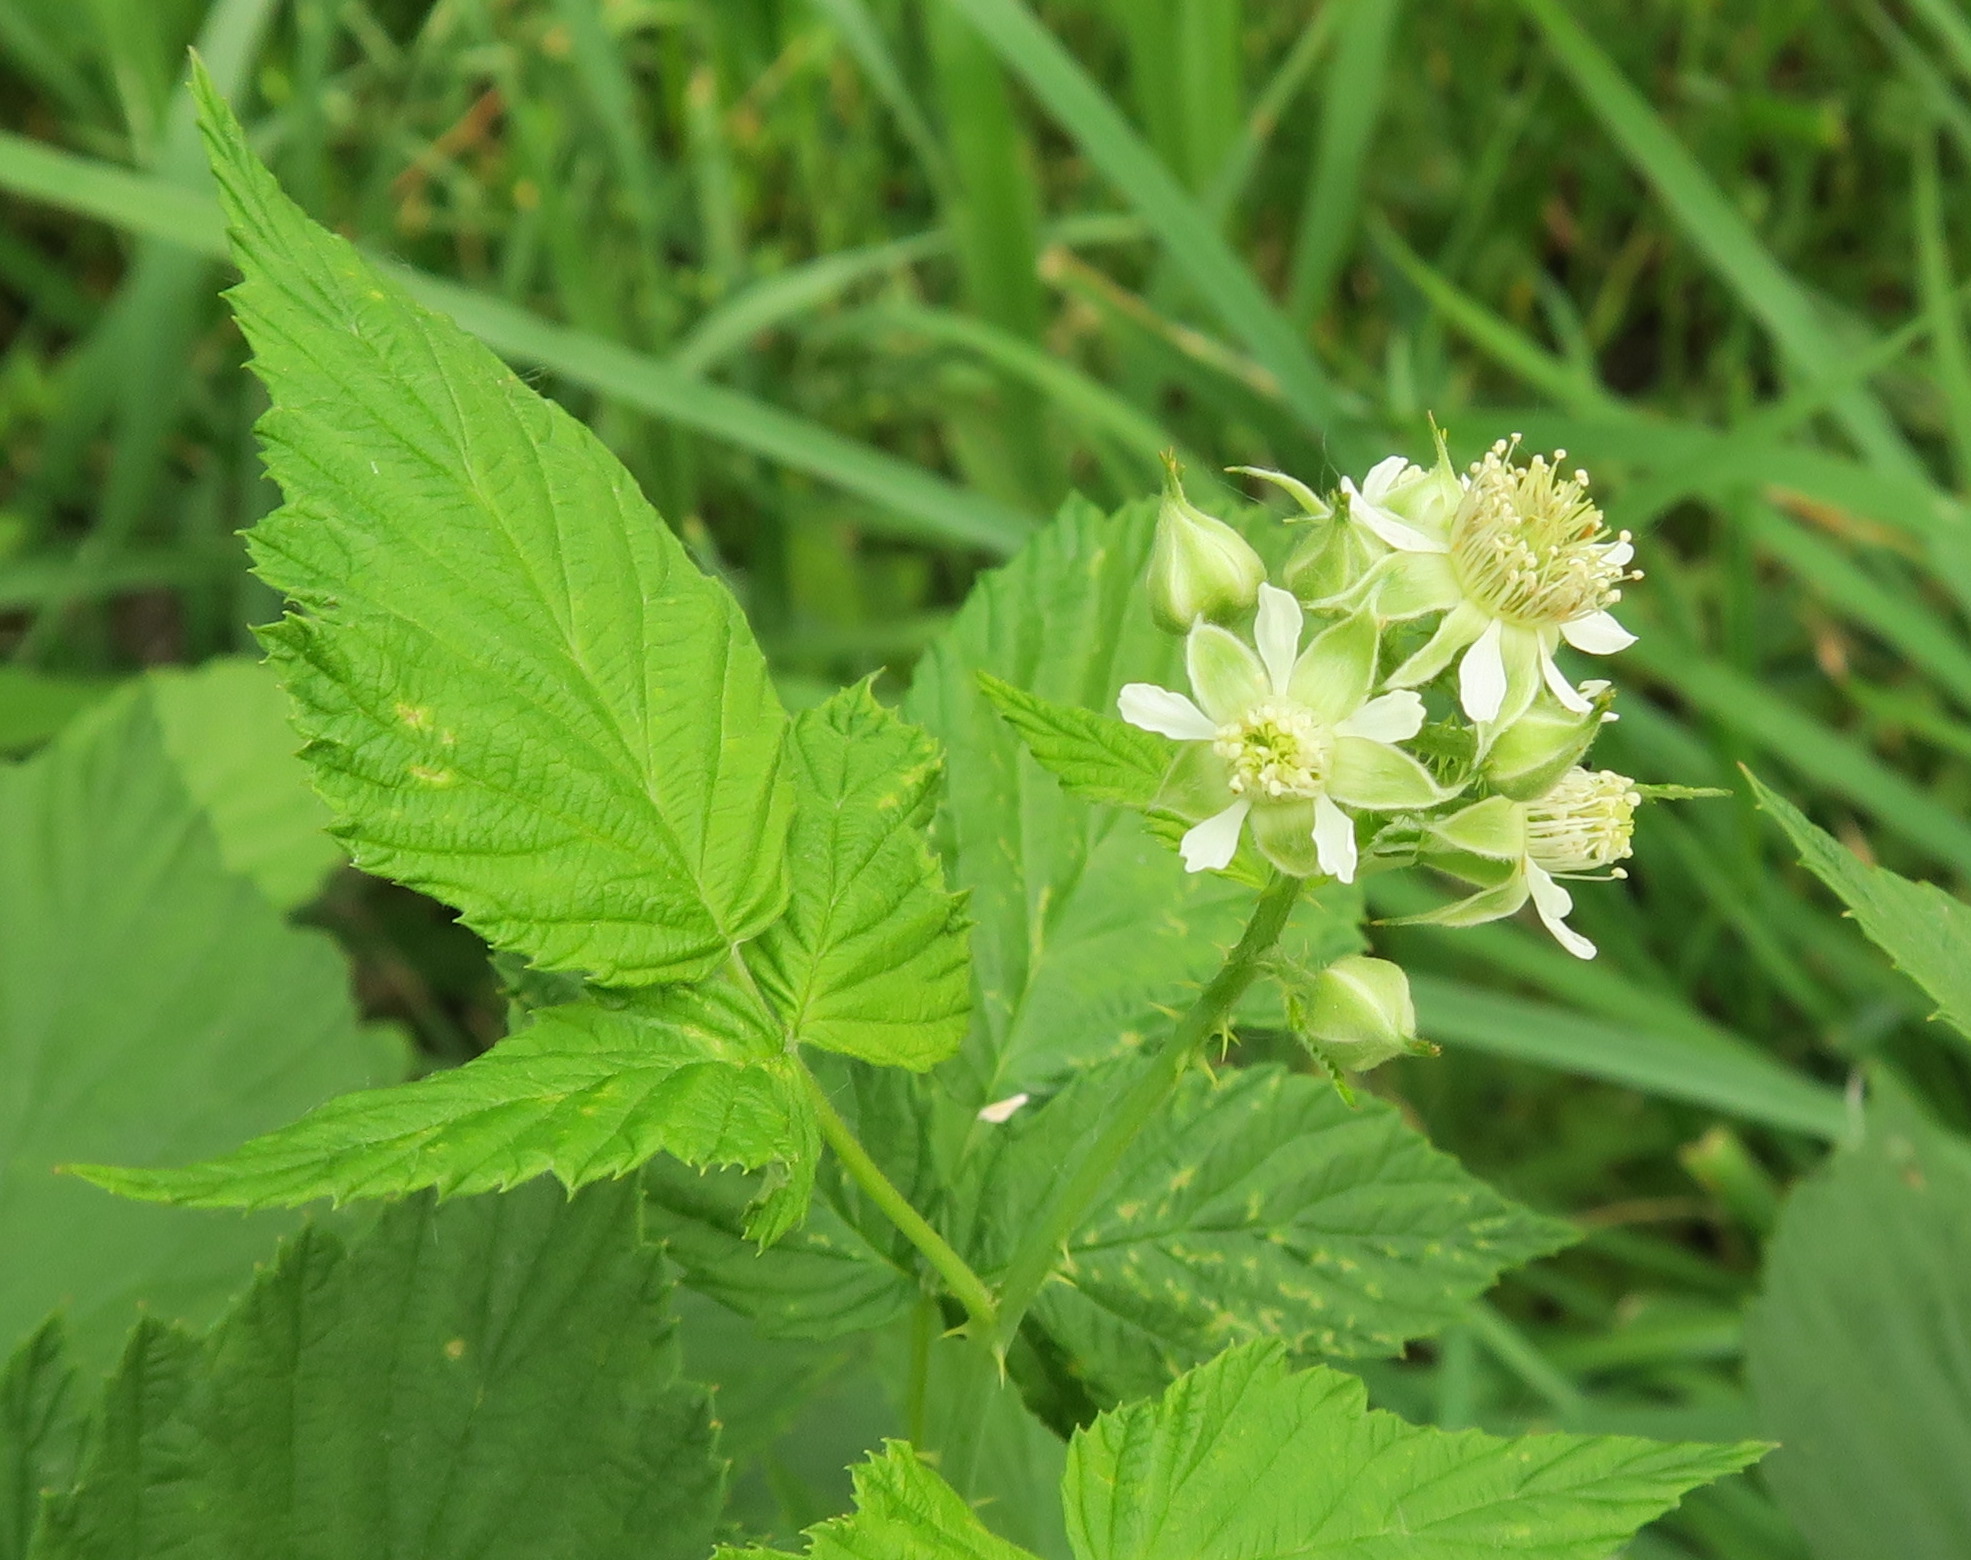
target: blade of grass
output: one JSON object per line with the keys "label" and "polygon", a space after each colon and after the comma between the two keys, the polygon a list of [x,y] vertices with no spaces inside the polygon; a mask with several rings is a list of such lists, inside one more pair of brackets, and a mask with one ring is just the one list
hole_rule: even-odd
{"label": "blade of grass", "polygon": [[1312,160],[1292,254],[1287,314],[1304,332],[1325,309],[1353,241],[1371,143],[1387,89],[1394,33],[1401,14],[1401,0],[1345,0],[1332,60],[1325,75]]}
{"label": "blade of grass", "polygon": [[948,188],[953,176],[945,152],[909,87],[882,31],[863,0],[813,0],[816,9],[825,14],[889,111],[935,190]]}
{"label": "blade of grass", "polygon": [[1645,1029],[1592,1018],[1517,997],[1482,991],[1434,975],[1414,974],[1411,980],[1421,1034],[1434,1041],[1593,1078],[1829,1141],[1843,1135],[1847,1108],[1840,1093],[1758,1054],[1742,1054]]}
{"label": "blade of grass", "polygon": [[[426,305],[451,315],[499,352],[667,420],[800,470],[873,502],[884,514],[870,517],[872,527],[909,540],[957,543],[1000,556],[1012,553],[1035,522],[1032,517],[748,396],[707,383],[645,353],[544,321],[510,304],[451,282],[382,261]],[[165,233],[215,259],[226,254],[216,204],[171,185],[0,133],[0,188],[137,231]]]}
{"label": "blade of grass", "polygon": [[[1022,79],[1106,177],[1144,217],[1173,262],[1246,350],[1276,377],[1286,399],[1305,420],[1339,438],[1357,414],[1352,400],[1339,395],[1304,343],[1198,205],[1059,41],[1017,0],[941,0],[963,11],[1011,70]],[[1344,458],[1353,454],[1353,437]]]}
{"label": "blade of grass", "polygon": [[1947,407],[1954,469],[1960,490],[1971,484],[1971,346],[1967,346],[1959,290],[1954,280],[1945,236],[1935,137],[1921,134],[1915,150],[1912,195],[1918,275],[1924,318],[1932,337],[1936,377]]}
{"label": "blade of grass", "polygon": [[[1749,311],[1764,324],[1787,358],[1811,377],[1823,377],[1837,371],[1844,355],[1823,328],[1810,295],[1771,255],[1732,202],[1560,0],[1518,0],[1576,86],[1583,101],[1665,203],[1684,231]],[[1834,403],[1837,416],[1871,465],[1906,476],[1921,473],[1921,465],[1878,401],[1860,388],[1845,391]]]}
{"label": "blade of grass", "polygon": [[1258,165],[1263,152],[1324,53],[1342,7],[1323,4],[1304,27],[1273,74],[1256,98],[1239,136],[1227,153],[1201,200],[1206,211],[1221,225],[1230,217]]}

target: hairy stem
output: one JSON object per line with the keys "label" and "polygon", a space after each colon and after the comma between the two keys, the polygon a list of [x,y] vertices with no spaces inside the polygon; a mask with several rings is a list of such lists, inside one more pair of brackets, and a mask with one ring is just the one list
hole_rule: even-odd
{"label": "hairy stem", "polygon": [[1026,1312],[1055,1267],[1066,1244],[1110,1179],[1139,1132],[1166,1102],[1200,1046],[1219,1028],[1258,973],[1259,960],[1280,937],[1304,880],[1281,875],[1261,894],[1242,936],[1218,972],[1180,1019],[1144,1074],[1120,1102],[1099,1135],[1014,1254],[1001,1284],[996,1333],[990,1334],[993,1350],[1003,1358]]}
{"label": "hairy stem", "polygon": [[850,1177],[928,1261],[969,1315],[972,1332],[983,1340],[996,1336],[997,1307],[990,1289],[957,1251],[932,1227],[882,1171],[833,1104],[817,1078],[797,1054],[793,1058],[816,1113],[821,1133]]}

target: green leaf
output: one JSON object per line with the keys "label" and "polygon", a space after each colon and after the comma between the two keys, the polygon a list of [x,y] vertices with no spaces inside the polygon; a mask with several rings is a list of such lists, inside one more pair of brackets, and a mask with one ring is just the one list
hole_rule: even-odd
{"label": "green leaf", "polygon": [[1553,1434],[1508,1438],[1411,1426],[1390,1413],[1369,1410],[1359,1379],[1325,1367],[1292,1374],[1277,1343],[1234,1348],[1179,1380],[1160,1400],[1139,1402],[1104,1415],[1074,1439],[1063,1491],[1070,1533],[1079,1560],[1221,1560],[1264,1555],[1320,1560],[1439,1560],[1518,1555],[1547,1560],[1599,1560],[1695,1486],[1743,1468],[1762,1452],[1759,1444],[1715,1445]]}
{"label": "green leaf", "polygon": [[119,1156],[168,1162],[207,1156],[349,1089],[401,1073],[401,1054],[385,1033],[365,1034],[350,1003],[346,964],[325,935],[290,926],[252,883],[227,871],[211,827],[169,755],[149,680],[128,686],[79,716],[33,760],[0,768],[0,1254],[0,1349],[7,1349],[62,1305],[80,1361],[94,1366],[119,1344],[139,1303],[155,1315],[206,1321],[290,1220],[177,1212],[117,1202],[53,1168],[66,1160]]}
{"label": "green leaf", "polygon": [[1075,797],[1145,811],[1153,805],[1176,752],[1169,740],[1131,726],[1116,717],[1040,698],[982,670],[977,678],[989,702],[1023,739],[1028,752]]}
{"label": "green leaf", "polygon": [[310,743],[305,751],[358,865],[434,893],[497,946],[523,952],[545,969],[580,969],[609,984],[696,980],[780,915],[786,895],[783,847],[793,802],[781,758],[786,721],[736,602],[700,572],[595,435],[296,209],[252,155],[230,113],[202,86],[203,122],[243,276],[233,304],[274,404],[260,424],[268,465],[287,502],[251,533],[256,568],[301,608],[264,635]]}
{"label": "green leaf", "polygon": [[1931,883],[1910,881],[1888,870],[1863,862],[1779,795],[1748,774],[1762,807],[1778,821],[1800,854],[1803,864],[1844,902],[1870,938],[1939,1005],[1938,1015],[1963,1037],[1971,1039],[1971,908]]}
{"label": "green leaf", "polygon": [[37,747],[57,734],[77,713],[102,699],[115,685],[107,679],[54,675],[11,666],[0,668],[0,752],[11,754]]}
{"label": "green leaf", "polygon": [[[826,1521],[808,1530],[808,1560],[1031,1560],[1029,1553],[991,1534],[963,1499],[906,1444],[892,1440],[882,1453],[854,1469],[857,1510],[851,1515]],[[794,1560],[778,1550],[720,1548],[713,1560]]]}
{"label": "green leaf", "polygon": [[1250,891],[1215,874],[1189,875],[1139,817],[1071,795],[1036,762],[981,688],[979,672],[1053,704],[1108,711],[1126,680],[1182,682],[1181,644],[1154,628],[1140,587],[1154,533],[1156,505],[1135,504],[1110,517],[1076,502],[1006,567],[982,579],[946,634],[921,661],[905,708],[946,746],[947,780],[939,833],[957,885],[968,892],[975,991],[972,1026],[958,1058],[937,1076],[965,1111],[1047,1084],[1087,1062],[1123,1053],[1167,1021],[1163,1015],[1215,969],[1250,905]]}
{"label": "green leaf", "polygon": [[131,1343],[74,1493],[51,1505],[35,1553],[42,1560],[137,1560],[194,1554],[209,1560],[303,1554],[321,1560],[431,1557],[695,1560],[709,1544],[722,1481],[708,1396],[680,1382],[658,1251],[638,1242],[633,1188],[596,1188],[571,1200],[540,1184],[509,1196],[438,1204],[427,1195],[392,1208],[350,1249],[317,1229],[301,1234],[206,1340],[144,1324]]}
{"label": "green leaf", "polygon": [[1862,1137],[1798,1187],[1785,1204],[1768,1250],[1763,1290],[1747,1321],[1747,1365],[1763,1428],[1783,1444],[1763,1471],[1767,1483],[1821,1560],[1958,1560],[1971,1528],[1971,1356],[1971,1144],[1934,1126],[1905,1092],[1882,1078],[1876,1082]]}
{"label": "green leaf", "polygon": [[883,1325],[899,1316],[921,1293],[921,1285],[824,1198],[817,1198],[803,1227],[765,1251],[747,1236],[747,1212],[759,1199],[755,1179],[729,1172],[704,1174],[667,1159],[657,1159],[644,1170],[649,1227],[684,1270],[692,1287],[754,1320],[772,1338],[827,1339]]}
{"label": "green leaf", "polygon": [[289,722],[287,705],[271,668],[243,659],[223,659],[206,663],[195,671],[163,670],[153,674],[153,694],[164,742],[194,799],[208,812],[226,868],[255,882],[276,906],[289,910],[309,900],[342,853],[327,831],[332,818],[311,788],[308,766],[296,755],[300,742]]}
{"label": "green leaf", "polygon": [[[1158,1392],[1179,1372],[1236,1343],[1272,1336],[1303,1355],[1386,1355],[1455,1321],[1505,1268],[1554,1251],[1574,1239],[1572,1227],[1521,1208],[1468,1175],[1376,1099],[1350,1108],[1326,1080],[1263,1066],[1186,1077],[1166,1113],[1131,1149],[1102,1205],[1069,1241],[1065,1258],[1032,1316],[1104,1403]],[[1123,1093],[1136,1062],[1091,1069],[1040,1108],[1021,1112],[1010,1124],[983,1193],[985,1251],[1002,1262],[1045,1201],[1076,1138],[1100,1128],[1106,1102]]]}
{"label": "green leaf", "polygon": [[75,1173],[125,1196],[202,1207],[292,1206],[321,1198],[389,1197],[426,1187],[448,1196],[500,1190],[549,1172],[570,1189],[627,1173],[662,1151],[694,1164],[777,1165],[767,1197],[790,1193],[794,1207],[756,1218],[755,1237],[771,1240],[797,1218],[812,1180],[817,1132],[778,1037],[737,990],[715,986],[667,993],[639,1007],[609,1009],[587,1001],[539,1011],[527,1027],[467,1064],[399,1087],[346,1095],[221,1157],[176,1169],[149,1170],[77,1165]]}
{"label": "green leaf", "polygon": [[966,1032],[971,998],[962,902],[944,890],[942,870],[923,832],[933,807],[940,760],[935,742],[881,707],[863,683],[800,715],[792,734],[792,769],[798,796],[789,846],[793,885],[786,913],[748,950],[749,966],[784,1018],[792,1039],[880,1064],[924,1070],[954,1053]]}
{"label": "green leaf", "polygon": [[86,1418],[79,1375],[68,1355],[62,1325],[57,1318],[46,1323],[20,1345],[0,1376],[0,1560],[26,1560],[45,1494],[66,1490],[73,1482],[82,1447]]}

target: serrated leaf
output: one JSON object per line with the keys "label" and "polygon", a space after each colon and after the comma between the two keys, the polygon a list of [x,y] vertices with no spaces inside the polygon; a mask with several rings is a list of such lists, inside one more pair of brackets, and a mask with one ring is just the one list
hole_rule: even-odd
{"label": "serrated leaf", "polygon": [[0,1560],[26,1560],[44,1495],[66,1490],[72,1484],[82,1448],[87,1413],[80,1376],[68,1355],[63,1328],[58,1318],[44,1324],[18,1347],[0,1375]]}
{"label": "serrated leaf", "polygon": [[0,1349],[9,1350],[57,1306],[64,1307],[78,1359],[94,1366],[121,1340],[139,1303],[155,1315],[206,1321],[291,1220],[177,1212],[119,1202],[53,1168],[66,1160],[123,1156],[165,1161],[202,1158],[348,1089],[401,1073],[401,1051],[382,1033],[365,1034],[349,1001],[347,966],[327,936],[289,925],[253,884],[225,869],[211,826],[167,752],[148,679],[123,689],[79,716],[33,760],[0,767]]}
{"label": "serrated leaf", "polygon": [[758,1239],[773,1239],[804,1209],[818,1147],[813,1117],[776,1036],[741,993],[717,986],[668,993],[637,1007],[613,1009],[586,1002],[539,1011],[526,1028],[466,1065],[401,1086],[346,1095],[217,1159],[170,1170],[77,1166],[74,1172],[125,1196],[202,1207],[293,1206],[314,1200],[393,1196],[429,1187],[447,1196],[500,1190],[549,1172],[569,1188],[626,1174],[662,1151],[695,1164],[777,1165],[775,1192],[790,1188],[795,1206],[753,1231]]}
{"label": "serrated leaf", "polygon": [[957,1060],[938,1074],[966,1113],[1017,1092],[1044,1087],[1080,1065],[1124,1052],[1165,1021],[1162,1014],[1215,967],[1250,905],[1250,890],[1213,874],[1190,875],[1141,818],[1069,795],[1036,761],[980,688],[980,671],[1050,702],[1097,711],[1111,709],[1124,681],[1182,682],[1181,645],[1153,625],[1140,587],[1155,530],[1156,506],[1146,502],[1106,517],[1085,504],[1071,504],[1006,567],[982,579],[949,629],[920,664],[904,709],[946,746],[948,776],[939,832],[956,885],[968,892],[975,991],[973,1023]]}
{"label": "serrated leaf", "polygon": [[795,720],[790,747],[798,797],[789,844],[792,883],[787,912],[747,950],[749,965],[799,1042],[877,1063],[924,1070],[951,1055],[964,1037],[970,1010],[970,978],[961,901],[944,889],[942,870],[923,832],[933,807],[940,762],[935,742],[879,705],[865,683],[846,690]]}
{"label": "serrated leaf", "polygon": [[1390,1413],[1369,1410],[1360,1379],[1325,1367],[1292,1373],[1279,1344],[1261,1343],[1237,1347],[1180,1379],[1158,1400],[1135,1403],[1101,1416],[1073,1441],[1063,1490],[1070,1535],[1079,1560],[1240,1560],[1263,1555],[1315,1560],[1462,1560],[1466,1556],[1523,1556],[1546,1560],[1606,1560],[1615,1547],[1694,1487],[1747,1466],[1765,1449],[1756,1443],[1717,1445],[1554,1434],[1508,1438],[1411,1426]]}
{"label": "serrated leaf", "polygon": [[[854,1468],[856,1512],[821,1523],[808,1530],[807,1560],[1033,1560],[1029,1553],[991,1534],[964,1500],[905,1443],[891,1441],[883,1453]],[[781,1551],[727,1548],[715,1551],[715,1560],[795,1560]]]}
{"label": "serrated leaf", "polygon": [[1075,797],[1143,811],[1152,807],[1175,755],[1175,746],[1166,739],[1134,727],[1113,716],[1041,698],[983,670],[977,676],[986,698],[1022,739],[1029,753]]}
{"label": "serrated leaf", "polygon": [[243,280],[231,297],[273,404],[260,425],[268,466],[287,502],[249,537],[257,570],[301,609],[264,635],[309,742],[306,753],[358,865],[442,897],[494,945],[524,953],[543,968],[581,970],[610,985],[696,980],[781,913],[791,792],[781,763],[785,718],[736,602],[698,569],[589,429],[540,396],[448,320],[423,308],[290,202],[248,149],[236,122],[201,78],[202,121]]}
{"label": "serrated leaf", "polygon": [[312,898],[323,877],[343,856],[327,830],[332,818],[311,787],[308,767],[298,756],[300,741],[288,719],[288,707],[271,667],[240,658],[209,661],[192,672],[165,669],[153,674],[152,691],[165,745],[194,800],[207,811],[226,868],[254,881],[276,906],[290,910]]}
{"label": "serrated leaf", "polygon": [[[1136,1141],[1099,1206],[1068,1242],[1067,1255],[1031,1315],[1102,1403],[1158,1392],[1179,1372],[1236,1343],[1276,1337],[1297,1353],[1338,1357],[1395,1354],[1409,1341],[1456,1321],[1503,1269],[1568,1245],[1575,1232],[1495,1193],[1405,1125],[1394,1109],[1372,1098],[1351,1109],[1326,1080],[1261,1066],[1185,1078],[1165,1115]],[[1108,1103],[1126,1091],[1140,1062],[1090,1069],[1040,1109],[1013,1118],[984,1186],[985,1256],[1002,1262],[1046,1201],[1077,1141],[1099,1129]]]}
{"label": "serrated leaf", "polygon": [[1816,827],[1789,802],[1748,774],[1761,806],[1778,821],[1799,852],[1802,863],[1846,904],[1867,935],[1940,1006],[1938,1015],[1964,1038],[1971,1039],[1971,908],[1931,883],[1910,881],[1886,869],[1862,862],[1831,836]]}
{"label": "serrated leaf", "polygon": [[816,1198],[803,1227],[765,1251],[747,1234],[748,1212],[759,1200],[756,1178],[729,1172],[706,1174],[667,1159],[657,1159],[644,1172],[649,1227],[684,1270],[692,1287],[756,1321],[771,1338],[827,1339],[880,1326],[902,1314],[922,1293],[921,1284],[821,1197]]}
{"label": "serrated leaf", "polygon": [[108,1390],[103,1431],[95,1438],[76,1491],[51,1506],[34,1553],[41,1560],[262,1560],[277,1555],[322,1560],[696,1560],[709,1543],[722,1479],[705,1392],[679,1382],[658,1252],[637,1240],[633,1187],[597,1187],[569,1201],[547,1184],[506,1196],[437,1204],[427,1195],[392,1208],[350,1249],[317,1229],[301,1234],[206,1340],[145,1325]]}
{"label": "serrated leaf", "polygon": [[1971,1143],[1936,1126],[1902,1088],[1878,1077],[1860,1141],[1844,1148],[1789,1196],[1768,1249],[1761,1296],[1747,1318],[1747,1369],[1763,1430],[1781,1442],[1762,1475],[1819,1560],[1959,1560],[1971,1531],[1971,1259]]}

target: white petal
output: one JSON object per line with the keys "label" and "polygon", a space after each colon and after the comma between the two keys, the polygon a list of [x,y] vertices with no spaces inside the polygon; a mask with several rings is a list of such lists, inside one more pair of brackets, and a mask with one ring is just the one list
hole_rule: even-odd
{"label": "white petal", "polygon": [[1365,476],[1361,491],[1371,502],[1379,504],[1410,467],[1410,462],[1402,455],[1391,455],[1376,464]]}
{"label": "white petal", "polygon": [[1258,588],[1258,606],[1254,629],[1256,645],[1275,695],[1284,694],[1298,654],[1303,615],[1300,602],[1289,592],[1263,582]]}
{"label": "white petal", "polygon": [[1415,736],[1421,728],[1425,715],[1425,706],[1420,696],[1410,689],[1385,694],[1370,700],[1335,728],[1338,735],[1361,737],[1387,744],[1405,741]]}
{"label": "white petal", "polygon": [[1593,959],[1597,953],[1596,946],[1587,938],[1566,925],[1564,918],[1572,909],[1572,901],[1568,891],[1543,869],[1529,860],[1524,865],[1526,880],[1537,912],[1548,929],[1568,952],[1581,959]]}
{"label": "white petal", "polygon": [[1448,548],[1411,527],[1361,494],[1350,479],[1342,478],[1342,488],[1350,497],[1350,517],[1360,519],[1364,525],[1387,545],[1399,551],[1416,552],[1444,552]]}
{"label": "white petal", "polygon": [[1550,654],[1543,651],[1541,657],[1541,669],[1544,680],[1556,698],[1565,708],[1578,714],[1588,713],[1592,707],[1591,701],[1578,691],[1561,670]]}
{"label": "white petal", "polygon": [[1604,611],[1598,611],[1560,625],[1559,633],[1571,646],[1585,653],[1600,655],[1617,653],[1636,642],[1636,636],[1627,630],[1611,615]]}
{"label": "white petal", "polygon": [[1131,683],[1122,687],[1118,700],[1118,713],[1129,724],[1181,741],[1209,741],[1216,736],[1217,728],[1189,697],[1153,684]]}
{"label": "white petal", "polygon": [[1023,1091],[980,1108],[976,1114],[979,1121],[994,1125],[1004,1124],[1020,1109],[1030,1101],[1030,1094]]}
{"label": "white petal", "polygon": [[1328,796],[1322,795],[1315,799],[1313,835],[1318,859],[1323,870],[1343,883],[1352,883],[1357,863],[1357,851],[1353,823]]}
{"label": "white petal", "polygon": [[1632,561],[1635,555],[1635,550],[1631,541],[1620,540],[1606,548],[1602,555],[1603,562],[1622,567]]}
{"label": "white petal", "polygon": [[1180,841],[1180,850],[1187,872],[1222,869],[1229,864],[1237,850],[1241,829],[1251,806],[1248,800],[1241,798],[1224,810],[1191,828]]}
{"label": "white petal", "polygon": [[1473,720],[1482,723],[1492,721],[1498,716],[1506,696],[1508,679],[1502,647],[1503,624],[1494,619],[1464,654],[1459,666],[1460,702],[1466,714]]}

